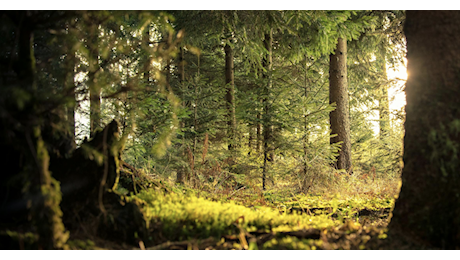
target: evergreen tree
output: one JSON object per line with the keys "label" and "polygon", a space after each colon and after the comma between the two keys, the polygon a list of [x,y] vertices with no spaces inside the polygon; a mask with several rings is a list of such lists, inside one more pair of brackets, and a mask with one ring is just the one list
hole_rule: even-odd
{"label": "evergreen tree", "polygon": [[[386,70],[393,68],[398,63],[403,63],[403,57],[405,56],[403,35],[401,26],[404,19],[404,11],[365,11],[366,16],[376,18],[375,26],[367,27],[358,39],[349,42],[348,56],[350,108],[353,169],[360,169],[365,172],[375,171],[378,176],[397,176],[400,172],[400,164],[402,148],[400,124],[398,120],[390,122],[389,99],[388,88],[394,86],[395,82],[389,81],[386,75]],[[378,138],[374,138],[374,132],[377,128],[379,133]],[[371,123],[371,119],[377,116],[376,124]]]}
{"label": "evergreen tree", "polygon": [[340,38],[338,40],[337,47],[334,54],[331,54],[330,59],[330,70],[329,74],[330,88],[330,96],[329,100],[330,104],[336,104],[336,109],[330,113],[331,135],[331,144],[338,143],[342,144],[340,150],[335,167],[338,169],[342,169],[351,174],[351,146],[350,133],[349,110],[348,98],[347,77],[347,50],[346,39]]}

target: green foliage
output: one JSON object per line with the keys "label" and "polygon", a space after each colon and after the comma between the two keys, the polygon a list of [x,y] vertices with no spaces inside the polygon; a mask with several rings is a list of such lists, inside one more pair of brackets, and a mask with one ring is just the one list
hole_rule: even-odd
{"label": "green foliage", "polygon": [[276,250],[316,250],[318,246],[322,245],[322,241],[320,240],[306,239],[300,239],[296,237],[292,236],[287,236],[280,239],[278,239],[274,238],[264,243],[262,249],[267,250],[267,249]]}
{"label": "green foliage", "polygon": [[[204,165],[206,161],[216,163],[226,160],[231,155],[227,150],[225,89],[223,45],[230,44],[234,51],[237,130],[237,149],[232,156],[239,166],[228,164],[228,173],[242,172],[249,177],[258,179],[262,172],[263,156],[256,148],[255,129],[267,119],[274,130],[270,140],[277,163],[266,168],[267,177],[273,182],[281,181],[294,173],[302,188],[307,188],[307,179],[326,169],[334,161],[338,146],[329,144],[329,113],[335,108],[328,104],[328,83],[329,55],[335,47],[337,37],[345,37],[350,41],[349,58],[349,77],[352,141],[354,172],[368,172],[374,167],[379,175],[389,174],[395,176],[400,168],[401,145],[399,132],[395,132],[383,143],[375,136],[369,119],[378,96],[374,90],[383,82],[378,73],[379,62],[371,61],[381,45],[390,50],[394,46],[389,43],[391,26],[398,26],[399,12],[346,11],[174,11],[169,19],[176,31],[183,30],[185,34],[184,43],[185,81],[181,80],[179,60],[170,60],[169,84],[180,100],[172,103],[159,92],[150,92],[135,96],[140,108],[137,113],[135,136],[128,144],[124,157],[126,161],[149,172],[175,177],[174,173],[186,171],[188,178],[197,178],[196,186],[208,185],[203,180],[208,178],[205,173],[210,167]],[[261,57],[267,54],[262,40],[269,27],[274,29],[273,69],[269,74],[273,83],[268,93],[264,87],[266,81],[261,75],[264,70]],[[204,148],[206,133],[209,138],[206,158],[200,161]],[[266,108],[270,111],[263,120],[259,116]],[[193,45],[200,48],[199,55],[192,51]],[[394,51],[388,51],[388,59],[398,54]],[[181,125],[172,124],[173,116]],[[264,107],[264,99],[269,99],[268,107]],[[177,126],[176,137],[172,138],[174,130]],[[388,28],[382,24],[389,20]],[[181,106],[173,109],[173,103]],[[247,146],[251,137],[252,146]],[[154,154],[165,155],[156,158]],[[174,34],[168,30],[167,35]]]}
{"label": "green foliage", "polygon": [[290,201],[283,204],[287,210],[288,209],[294,207],[298,207],[307,209],[312,208],[328,209],[329,208],[333,209],[333,214],[339,209],[347,211],[358,211],[363,209],[374,210],[385,208],[389,209],[393,207],[394,203],[394,198],[381,198],[377,197],[369,198],[362,198],[358,197],[346,199],[342,199],[334,198],[327,200],[319,196],[306,196],[298,195]]}
{"label": "green foliage", "polygon": [[145,214],[147,218],[152,221],[152,225],[156,226],[160,225],[162,234],[172,240],[193,238],[205,238],[211,236],[219,236],[232,234],[238,231],[238,227],[244,228],[248,232],[259,230],[275,231],[296,230],[304,228],[318,228],[322,229],[334,226],[336,223],[324,215],[314,216],[280,214],[278,210],[266,207],[250,208],[230,202],[225,203],[212,201],[192,195],[170,194],[165,195],[152,191],[142,191],[135,197],[145,202]]}

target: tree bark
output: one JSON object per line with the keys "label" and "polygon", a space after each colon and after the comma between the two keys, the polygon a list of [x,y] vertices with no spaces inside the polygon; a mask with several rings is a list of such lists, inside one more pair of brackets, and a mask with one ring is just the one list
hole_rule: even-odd
{"label": "tree bark", "polygon": [[269,33],[265,34],[264,45],[268,53],[265,56],[263,60],[263,65],[265,69],[263,75],[265,86],[265,96],[263,99],[264,112],[262,116],[263,124],[263,148],[264,158],[262,178],[262,184],[263,190],[265,190],[266,176],[268,169],[268,163],[273,161],[273,148],[271,144],[273,140],[272,139],[272,131],[269,98],[271,86],[271,80],[272,58],[272,29]]}
{"label": "tree bark", "polygon": [[[308,149],[309,127],[308,123],[307,112],[305,108],[303,110],[304,123],[303,128],[303,148],[304,152],[303,165],[303,173],[304,173],[303,177],[305,182],[306,182],[306,178],[308,167],[307,159],[308,153]],[[305,65],[304,72],[304,97],[306,101],[310,90],[308,84],[308,72],[307,57],[305,54],[304,65]],[[305,185],[302,186],[305,187]]]}
{"label": "tree bark", "polygon": [[388,229],[390,237],[415,242],[424,247],[433,247],[445,249],[460,249],[460,152],[460,111],[459,107],[460,85],[460,11],[406,11],[407,18],[404,28],[407,40],[408,78],[405,89],[407,98],[404,146],[404,168],[402,174],[402,185],[399,197],[396,201],[392,219]]}
{"label": "tree bark", "polygon": [[96,130],[101,127],[101,99],[100,101],[101,94],[101,90],[100,86],[97,82],[96,75],[98,71],[99,67],[98,56],[99,56],[98,45],[97,36],[98,38],[98,33],[97,25],[95,24],[91,26],[90,31],[91,32],[89,36],[88,43],[89,52],[88,59],[89,66],[88,79],[87,83],[88,85],[90,96],[90,138],[94,137]]}
{"label": "tree bark", "polygon": [[230,45],[226,44],[224,48],[225,52],[225,75],[227,92],[226,93],[227,115],[227,119],[228,131],[227,135],[228,139],[228,150],[234,150],[235,146],[236,128],[235,105],[235,99],[234,95],[235,91],[234,80],[234,62],[233,51]]}
{"label": "tree bark", "polygon": [[337,158],[337,162],[334,166],[338,169],[343,169],[350,173],[351,167],[351,148],[350,131],[349,110],[348,97],[347,74],[347,44],[346,39],[340,38],[339,37],[335,54],[330,54],[330,72],[329,79],[330,83],[329,94],[330,94],[329,99],[330,104],[336,103],[336,109],[330,113],[331,134],[335,134],[338,135],[330,138],[330,143],[332,144],[341,142],[341,149]]}
{"label": "tree bark", "polygon": [[[178,68],[179,66],[179,70],[180,78],[179,76],[181,86],[182,88],[180,89],[183,89],[183,85],[185,82],[185,60],[184,49],[182,46],[180,49],[179,55],[180,53]],[[179,166],[176,171],[177,172],[176,179],[176,183],[178,183],[183,184],[186,176],[186,171],[185,167],[181,166]],[[180,148],[178,149],[182,149],[182,154],[183,158],[186,158],[185,151],[184,149]],[[181,122],[181,127],[184,128],[185,124],[183,120]],[[183,100],[182,104],[185,108],[185,103]]]}
{"label": "tree bark", "polygon": [[378,98],[379,106],[379,136],[380,140],[384,141],[389,134],[390,128],[389,104],[388,95],[388,82],[386,68],[385,50],[383,48],[380,52],[380,74],[382,78],[381,81],[382,82],[379,89],[379,94]]}
{"label": "tree bark", "polygon": [[144,34],[143,40],[142,42],[146,51],[146,55],[145,60],[143,66],[143,78],[146,84],[149,84],[150,78],[151,63],[150,56],[150,45],[149,47],[150,41],[150,27],[147,27],[147,28]]}
{"label": "tree bark", "polygon": [[257,113],[257,119],[258,121],[256,127],[256,152],[259,153],[262,151],[261,144],[263,140],[262,139],[262,125],[260,122],[262,118],[262,115],[258,108]]}
{"label": "tree bark", "polygon": [[68,134],[69,138],[68,142],[69,146],[66,150],[67,155],[76,149],[75,134],[75,111],[76,101],[75,84],[74,80],[75,74],[74,70],[76,61],[75,52],[72,45],[68,50],[68,56],[66,60],[66,64],[65,68],[67,71],[65,81],[66,89],[70,90],[70,97],[71,95],[70,101],[66,103],[66,115],[68,127]]}
{"label": "tree bark", "polygon": [[89,72],[90,76],[88,80],[88,84],[90,93],[90,137],[94,137],[96,130],[100,128],[101,116],[101,103],[100,99],[101,91],[95,80],[95,73],[93,73]]}
{"label": "tree bark", "polygon": [[[38,120],[34,120],[30,125],[31,129],[25,129],[25,138],[28,144],[31,156],[25,156],[27,161],[24,163],[29,167],[24,167],[25,169],[29,168],[29,176],[32,186],[24,189],[30,194],[26,194],[32,202],[32,216],[39,235],[39,244],[45,249],[64,249],[69,235],[62,222],[62,212],[60,207],[61,197],[60,184],[53,178],[49,169],[49,162],[50,158],[41,134],[41,127]],[[18,58],[21,63],[22,69],[18,76],[20,75],[20,80],[24,82],[23,88],[31,94],[36,91],[35,62],[33,43],[33,31],[30,17],[27,11],[22,14],[23,23],[20,25],[19,34],[19,45]],[[42,199],[30,198],[33,193],[42,195]]]}

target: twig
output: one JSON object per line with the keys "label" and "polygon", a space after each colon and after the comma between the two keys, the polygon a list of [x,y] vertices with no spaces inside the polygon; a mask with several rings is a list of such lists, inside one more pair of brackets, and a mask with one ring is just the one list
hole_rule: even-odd
{"label": "twig", "polygon": [[135,174],[137,174],[137,176],[141,176],[140,175],[137,169],[133,166],[132,166],[124,161],[122,160],[121,159],[122,164],[128,168],[133,172],[133,176]]}
{"label": "twig", "polygon": [[[218,188],[220,185],[231,177],[231,175],[228,176],[223,180],[220,182],[219,183],[216,187],[214,193],[216,193]],[[220,177],[224,171],[222,170],[220,175],[218,176]]]}
{"label": "twig", "polygon": [[290,191],[291,194],[298,203],[300,208],[302,209],[302,211],[306,213],[305,208],[304,210],[304,206],[303,208],[300,202],[293,193],[294,192]]}
{"label": "twig", "polygon": [[240,188],[235,191],[230,195],[226,198],[228,199],[238,192],[238,191],[243,190],[247,187],[243,187],[241,188]]}
{"label": "twig", "polygon": [[168,153],[169,156],[167,164],[164,169],[161,175],[162,176],[164,176],[164,174],[169,166],[171,159],[171,155],[172,154]]}
{"label": "twig", "polygon": [[312,179],[310,183],[310,184],[305,192],[305,194],[308,194],[308,192],[311,187],[312,186],[314,181],[317,176],[317,174],[315,174]]}

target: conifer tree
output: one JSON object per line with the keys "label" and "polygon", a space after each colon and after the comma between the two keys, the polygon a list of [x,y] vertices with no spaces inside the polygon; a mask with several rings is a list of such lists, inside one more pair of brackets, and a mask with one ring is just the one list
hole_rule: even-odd
{"label": "conifer tree", "polygon": [[228,149],[233,151],[236,144],[236,131],[237,123],[236,125],[235,106],[235,94],[234,71],[233,51],[231,46],[227,43],[224,48],[225,52],[225,74],[227,89],[226,96],[227,108],[227,112],[228,136],[229,140]]}
{"label": "conifer tree", "polygon": [[331,137],[331,144],[337,143],[341,143],[341,147],[335,167],[338,169],[342,169],[349,173],[351,169],[351,150],[350,129],[349,114],[347,74],[347,46],[346,39],[342,38],[338,38],[337,47],[332,55],[330,55],[330,70],[329,74],[330,88],[330,98],[329,100],[330,104],[336,103],[336,109],[330,113],[331,134],[336,136]]}
{"label": "conifer tree", "polygon": [[273,152],[273,126],[271,120],[271,102],[270,95],[272,84],[271,74],[272,66],[272,40],[273,35],[271,28],[270,31],[265,34],[264,42],[264,46],[266,50],[265,56],[263,60],[264,69],[263,78],[265,79],[263,88],[264,90],[263,107],[264,111],[263,116],[263,154],[264,156],[262,178],[262,184],[263,190],[265,190],[266,176],[269,165],[268,164],[273,161],[274,157]]}

